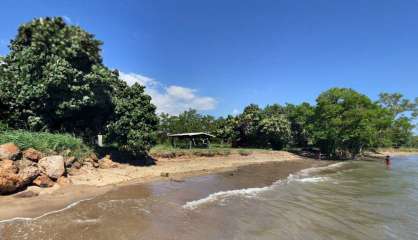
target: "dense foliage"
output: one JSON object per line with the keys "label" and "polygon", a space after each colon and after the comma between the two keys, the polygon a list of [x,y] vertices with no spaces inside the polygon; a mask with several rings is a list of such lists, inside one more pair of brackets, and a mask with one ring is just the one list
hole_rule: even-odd
{"label": "dense foliage", "polygon": [[0,67],[0,120],[12,128],[39,131],[67,132],[89,139],[100,133],[105,134],[109,132],[109,139],[115,140],[119,147],[135,152],[141,152],[148,149],[155,142],[151,133],[155,128],[158,120],[155,115],[155,107],[151,105],[149,96],[145,95],[142,87],[138,86],[129,87],[120,80],[117,71],[112,71],[103,65],[100,51],[102,43],[91,34],[76,26],[68,26],[61,17],[55,18],[42,18],[36,19],[19,27],[17,37],[11,41],[9,54],[3,58]]}
{"label": "dense foliage", "polygon": [[217,118],[207,115],[201,115],[192,109],[177,116],[171,116],[164,114],[160,116],[161,122],[159,130],[160,141],[166,140],[166,133],[195,132],[209,132],[216,135],[221,143],[228,143],[236,147],[251,147],[275,149],[281,149],[285,147],[297,147],[301,148],[316,147],[330,158],[352,158],[366,149],[380,147],[405,147],[417,145],[417,137],[414,137],[414,115],[417,111],[417,103],[404,99],[402,95],[382,93],[378,102],[374,102],[366,96],[348,88],[332,88],[318,96],[315,107],[305,102],[299,105],[289,104],[283,106],[275,104],[261,108],[257,105],[251,104],[244,109],[242,113],[236,116],[230,116]]}

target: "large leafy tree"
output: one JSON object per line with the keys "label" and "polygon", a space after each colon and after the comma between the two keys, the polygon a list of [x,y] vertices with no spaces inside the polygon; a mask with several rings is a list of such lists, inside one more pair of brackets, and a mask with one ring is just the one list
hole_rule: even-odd
{"label": "large leafy tree", "polygon": [[412,140],[413,136],[413,130],[415,126],[413,123],[416,118],[418,114],[418,98],[415,99],[415,102],[405,98],[402,94],[398,93],[380,93],[378,103],[384,108],[388,110],[391,114],[393,118],[391,128],[388,130],[389,140],[386,145],[392,145],[396,147],[404,146],[409,145]]}
{"label": "large leafy tree", "polygon": [[62,18],[54,18],[36,19],[19,27],[17,37],[11,41],[10,52],[4,59],[4,64],[1,65],[0,91],[0,99],[2,103],[2,117],[13,127],[34,130],[57,130],[77,133],[100,132],[112,111],[111,96],[111,83],[118,80],[118,76],[103,66],[100,51],[101,42],[95,39],[94,36],[75,26],[68,26]]}
{"label": "large leafy tree", "polygon": [[320,146],[321,150],[333,158],[353,158],[365,148],[376,145],[380,140],[380,135],[386,128],[390,126],[391,120],[390,114],[379,106],[371,101],[367,96],[358,93],[351,89],[343,88],[333,88],[320,95],[317,99],[317,106],[315,110],[315,140],[317,145]]}
{"label": "large leafy tree", "polygon": [[[11,41],[9,54],[1,61],[0,68],[0,119],[13,128],[32,130],[65,131],[88,138],[100,133],[106,133],[108,125],[112,127],[111,138],[120,141],[120,145],[133,151],[142,151],[149,148],[151,141],[146,130],[152,129],[156,122],[148,119],[146,112],[151,115],[155,115],[155,108],[150,104],[149,97],[145,95],[142,88],[138,86],[129,87],[120,80],[117,71],[112,71],[103,65],[101,55],[101,47],[102,43],[91,34],[76,26],[67,25],[61,17],[54,18],[42,18],[36,19],[19,27],[17,36]],[[121,130],[122,126],[127,126],[123,120],[130,114],[135,117],[130,126],[134,129],[129,132]],[[130,104],[122,105],[124,97],[130,97],[135,94],[138,99],[125,99]],[[135,116],[139,112],[145,112],[139,117]],[[131,142],[141,139],[136,145]],[[115,137],[116,133],[121,135]]]}
{"label": "large leafy tree", "polygon": [[156,133],[158,122],[158,118],[155,112],[155,106],[150,103],[151,97],[143,93],[145,88],[137,83],[130,87],[121,82],[117,86],[115,95],[113,99],[115,106],[114,120],[108,125],[107,141],[118,143],[120,148],[135,154],[142,153],[149,150],[155,144],[156,138]]}
{"label": "large leafy tree", "polygon": [[292,141],[295,146],[304,147],[308,146],[313,140],[313,127],[315,111],[315,108],[308,103],[305,102],[299,105],[290,104],[286,104],[285,110],[288,118],[291,124],[292,137]]}

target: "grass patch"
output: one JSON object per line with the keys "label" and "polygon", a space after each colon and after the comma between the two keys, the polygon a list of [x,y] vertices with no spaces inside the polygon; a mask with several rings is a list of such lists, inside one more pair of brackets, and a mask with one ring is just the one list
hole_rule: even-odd
{"label": "grass patch", "polygon": [[186,156],[208,157],[221,156],[227,156],[231,154],[231,150],[227,148],[213,148],[215,147],[207,148],[203,148],[201,149],[197,148],[189,149],[173,148],[172,146],[168,145],[157,145],[150,150],[150,154],[155,157],[170,158],[172,158]]}
{"label": "grass patch", "polygon": [[17,145],[22,149],[33,148],[46,154],[63,153],[68,156],[73,156],[79,158],[86,156],[94,151],[89,147],[79,138],[77,138],[69,134],[59,134],[43,132],[31,132],[19,130],[8,130],[0,132],[0,144],[11,142],[15,143]]}

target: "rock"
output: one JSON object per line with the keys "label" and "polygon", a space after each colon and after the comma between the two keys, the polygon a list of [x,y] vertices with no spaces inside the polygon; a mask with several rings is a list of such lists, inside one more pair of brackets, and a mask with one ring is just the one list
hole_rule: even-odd
{"label": "rock", "polygon": [[39,169],[37,167],[33,166],[29,166],[22,169],[20,169],[18,174],[22,181],[21,185],[23,185],[25,186],[30,184],[40,173]]}
{"label": "rock", "polygon": [[47,187],[51,187],[55,184],[54,183],[47,175],[43,174],[39,175],[33,182],[34,185],[44,188]]}
{"label": "rock", "polygon": [[27,159],[32,161],[37,162],[42,158],[42,153],[32,148],[30,148],[24,151],[23,152],[23,157]]}
{"label": "rock", "polygon": [[45,174],[49,177],[53,179],[57,179],[64,174],[65,170],[64,164],[64,160],[63,156],[57,155],[53,156],[45,157],[39,160],[38,165],[39,168],[41,172]]}
{"label": "rock", "polygon": [[72,167],[76,169],[80,169],[82,165],[80,162],[77,161],[73,163],[72,166]]}
{"label": "rock", "polygon": [[167,172],[161,172],[160,176],[163,177],[169,177],[169,173]]}
{"label": "rock", "polygon": [[37,166],[38,165],[34,162],[30,160],[26,159],[21,159],[16,161],[15,160],[15,164],[18,168],[19,169],[23,169],[27,167],[33,166]]}
{"label": "rock", "polygon": [[103,169],[113,168],[117,168],[118,166],[119,165],[111,160],[109,155],[106,155],[104,158],[100,159],[98,163],[99,163],[99,167]]}
{"label": "rock", "polygon": [[18,158],[20,154],[21,153],[19,148],[13,143],[8,143],[0,145],[0,159],[7,159],[14,160],[18,159]]}
{"label": "rock", "polygon": [[98,168],[99,167],[99,163],[95,162],[92,163],[94,164],[92,164],[94,168]]}
{"label": "rock", "polygon": [[8,160],[0,160],[0,175],[9,175],[16,174],[18,172],[18,168],[15,164],[14,161]]}
{"label": "rock", "polygon": [[89,155],[89,158],[93,160],[93,162],[98,162],[99,159],[98,158],[96,154],[92,153]]}
{"label": "rock", "polygon": [[10,175],[0,175],[0,194],[8,194],[16,192],[20,187],[21,180],[17,174],[14,174]]}
{"label": "rock", "polygon": [[71,167],[73,164],[77,159],[74,157],[68,157],[70,158],[66,158],[65,161],[65,167]]}
{"label": "rock", "polygon": [[62,176],[57,180],[57,183],[62,186],[68,185],[71,184],[71,180],[69,178]]}
{"label": "rock", "polygon": [[18,168],[15,166],[13,161],[9,160],[4,160],[0,161],[0,194],[7,194],[15,192],[21,187],[21,179],[17,174]]}

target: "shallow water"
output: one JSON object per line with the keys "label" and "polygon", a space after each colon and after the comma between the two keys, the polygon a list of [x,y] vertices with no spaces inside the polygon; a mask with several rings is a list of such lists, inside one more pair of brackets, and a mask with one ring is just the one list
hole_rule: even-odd
{"label": "shallow water", "polygon": [[389,170],[381,162],[347,162],[312,168],[300,171],[280,180],[280,171],[285,167],[292,173],[292,165],[267,165],[241,169],[237,172],[188,178],[185,182],[160,182],[123,187],[94,199],[83,201],[66,209],[35,219],[18,220],[0,223],[0,235],[5,239],[380,239],[418,239],[418,157],[395,157]]}

